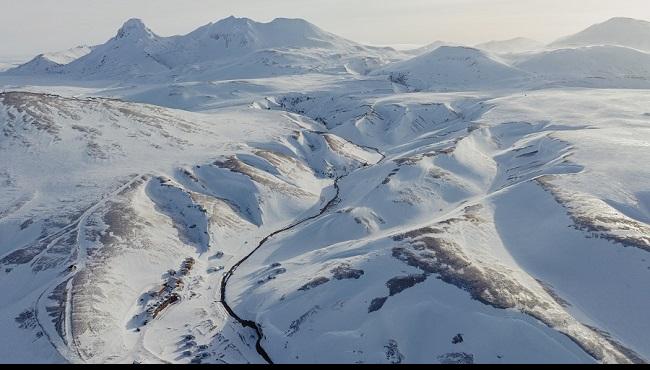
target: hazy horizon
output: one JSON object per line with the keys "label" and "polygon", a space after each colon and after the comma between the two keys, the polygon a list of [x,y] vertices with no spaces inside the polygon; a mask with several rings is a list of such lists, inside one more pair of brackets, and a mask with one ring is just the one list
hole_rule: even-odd
{"label": "hazy horizon", "polygon": [[93,0],[63,0],[55,2],[44,2],[36,0],[25,0],[19,3],[7,0],[0,0],[0,5],[4,11],[0,14],[0,57],[7,59],[23,59],[44,52],[63,50],[79,45],[93,45],[102,43],[114,35],[121,24],[129,18],[141,18],[157,35],[168,36],[187,33],[205,24],[233,15],[266,22],[278,17],[303,18],[330,32],[361,43],[376,45],[411,46],[423,45],[439,40],[469,45],[490,41],[524,37],[544,42],[550,42],[560,37],[577,32],[593,24],[602,22],[613,17],[630,17],[640,19],[650,19],[650,4],[645,0],[625,0],[614,3],[608,0],[578,0],[570,2],[555,0],[540,2],[532,0],[436,0],[377,1],[359,0],[351,4],[343,0],[329,0],[325,6],[322,1],[277,0],[272,3],[262,0],[241,0],[236,3],[219,1],[192,0],[181,3],[169,0],[116,0],[109,2]]}

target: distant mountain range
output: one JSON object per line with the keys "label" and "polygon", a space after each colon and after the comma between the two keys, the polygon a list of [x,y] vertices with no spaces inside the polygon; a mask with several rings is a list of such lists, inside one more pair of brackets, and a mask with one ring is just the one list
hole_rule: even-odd
{"label": "distant mountain range", "polygon": [[267,23],[260,23],[247,18],[230,17],[201,27],[185,35],[168,37],[160,37],[138,19],[129,19],[118,31],[115,36],[102,45],[78,47],[64,52],[41,54],[29,62],[7,71],[7,75],[46,76],[76,80],[137,80],[155,82],[220,80],[314,73],[339,73],[386,75],[391,79],[407,83],[411,89],[464,89],[495,84],[518,86],[524,83],[543,85],[559,83],[567,85],[644,87],[650,84],[646,51],[650,50],[650,22],[625,18],[615,18],[547,45],[525,38],[486,42],[470,48],[439,40],[419,49],[399,51],[386,47],[365,46],[327,32],[304,20],[279,18]]}
{"label": "distant mountain range", "polygon": [[214,23],[210,23],[184,36],[161,37],[152,31],[139,19],[129,19],[118,31],[116,35],[105,43],[91,48],[76,49],[62,53],[39,55],[31,61],[10,71],[10,73],[27,74],[47,73],[79,78],[107,79],[130,77],[216,75],[212,77],[226,77],[239,75],[243,66],[248,75],[269,75],[332,69],[342,71],[365,72],[370,68],[387,62],[399,55],[394,49],[364,46],[324,31],[305,20],[280,18],[267,23],[256,22],[247,18],[230,17]]}

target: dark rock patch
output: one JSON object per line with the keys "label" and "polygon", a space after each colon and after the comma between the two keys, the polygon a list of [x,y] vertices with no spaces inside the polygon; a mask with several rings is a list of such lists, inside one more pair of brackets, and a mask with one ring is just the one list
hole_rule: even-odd
{"label": "dark rock patch", "polygon": [[302,286],[297,290],[302,291],[306,291],[314,288],[324,284],[330,281],[330,279],[326,277],[318,277],[309,282]]}
{"label": "dark rock patch", "polygon": [[353,269],[349,264],[343,264],[336,267],[330,271],[334,275],[332,276],[337,280],[354,279],[358,279],[364,275],[364,271],[359,269]]}
{"label": "dark rock patch", "polygon": [[372,300],[370,305],[368,309],[368,313],[371,313],[380,310],[388,299],[388,297],[380,297]]}
{"label": "dark rock patch", "polygon": [[36,328],[37,324],[35,313],[33,309],[29,309],[20,313],[15,319],[16,322],[21,329],[32,329]]}
{"label": "dark rock patch", "polygon": [[441,364],[474,364],[474,355],[463,352],[455,352],[453,353],[449,353],[442,355],[437,358]]}
{"label": "dark rock patch", "polygon": [[386,282],[386,286],[388,287],[390,296],[393,296],[405,290],[414,286],[419,283],[424,282],[427,278],[427,274],[419,274],[417,275],[413,275],[401,276],[393,278]]}
{"label": "dark rock patch", "polygon": [[20,224],[20,230],[24,230],[30,226],[32,223],[33,225],[33,219],[29,219]]}
{"label": "dark rock patch", "polygon": [[398,342],[392,339],[391,339],[385,347],[384,345],[386,358],[391,364],[401,364],[405,357],[399,350]]}
{"label": "dark rock patch", "polygon": [[292,336],[299,331],[302,324],[307,320],[314,315],[320,310],[320,306],[315,306],[302,315],[297,319],[293,321],[292,322],[289,327],[285,334],[290,337],[291,336]]}

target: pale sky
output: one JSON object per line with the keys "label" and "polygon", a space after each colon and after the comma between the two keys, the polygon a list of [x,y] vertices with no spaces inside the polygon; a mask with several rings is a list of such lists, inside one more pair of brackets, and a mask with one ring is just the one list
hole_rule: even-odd
{"label": "pale sky", "polygon": [[187,33],[201,25],[233,15],[266,22],[278,17],[303,18],[328,31],[358,42],[379,45],[414,44],[423,45],[438,40],[472,45],[481,42],[497,39],[505,39],[522,36],[548,42],[565,35],[577,32],[592,24],[604,21],[612,17],[619,16],[650,20],[650,0],[0,0],[0,58],[22,58],[43,52],[67,49],[77,45],[92,45],[101,43],[112,37],[123,22],[130,17],[141,18],[155,32],[164,36]]}

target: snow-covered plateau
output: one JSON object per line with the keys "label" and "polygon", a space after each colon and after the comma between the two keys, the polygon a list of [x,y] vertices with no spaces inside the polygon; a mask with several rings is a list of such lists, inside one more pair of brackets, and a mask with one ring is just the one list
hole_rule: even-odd
{"label": "snow-covered plateau", "polygon": [[137,19],[128,20],[107,43],[46,53],[0,74],[0,363],[643,363],[650,360],[650,22],[617,18],[547,45],[521,38],[469,47],[440,42],[413,51],[363,45],[333,35],[301,19],[277,19],[266,24],[232,16],[182,36],[160,37]]}

